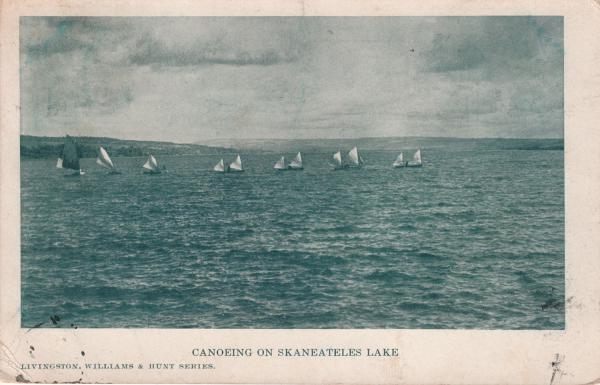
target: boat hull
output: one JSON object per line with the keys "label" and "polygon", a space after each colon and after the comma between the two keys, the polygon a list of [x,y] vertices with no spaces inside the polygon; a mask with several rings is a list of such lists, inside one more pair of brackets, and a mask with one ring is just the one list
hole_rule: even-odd
{"label": "boat hull", "polygon": [[415,168],[422,167],[422,163],[414,163],[408,162],[405,167],[411,167]]}
{"label": "boat hull", "polygon": [[85,175],[85,172],[81,170],[76,170],[75,172],[66,174],[65,173],[64,177],[79,177]]}
{"label": "boat hull", "polygon": [[305,168],[301,167],[293,167],[289,166],[285,168],[277,168],[274,170],[281,171],[301,171]]}
{"label": "boat hull", "polygon": [[214,172],[222,174],[227,173],[241,173],[245,171],[244,169],[240,170],[232,169],[226,168],[228,169],[218,170],[213,170]]}
{"label": "boat hull", "polygon": [[343,165],[341,166],[334,166],[333,170],[335,171],[340,170],[348,170],[361,169],[362,167],[362,165]]}

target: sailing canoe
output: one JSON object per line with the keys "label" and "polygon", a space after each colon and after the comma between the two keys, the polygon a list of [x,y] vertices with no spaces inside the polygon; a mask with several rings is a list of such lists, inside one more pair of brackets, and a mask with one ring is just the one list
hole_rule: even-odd
{"label": "sailing canoe", "polygon": [[403,153],[401,152],[393,163],[392,165],[394,168],[398,168],[403,167],[406,165],[403,159]]}
{"label": "sailing canoe", "polygon": [[214,166],[213,170],[217,172],[225,172],[224,160],[223,159],[219,159],[221,160]]}
{"label": "sailing canoe", "polygon": [[422,166],[421,151],[419,148],[414,154],[412,160],[406,163],[406,167],[420,167]]}
{"label": "sailing canoe", "polygon": [[119,174],[121,173],[117,170],[108,153],[102,146],[100,146],[99,151],[98,157],[96,159],[96,163],[103,167],[108,169],[110,174]]}
{"label": "sailing canoe", "polygon": [[62,155],[57,162],[57,168],[70,169],[78,172],[71,174],[76,176],[86,174],[81,170],[80,163],[80,159],[79,150],[73,138],[66,134]]}
{"label": "sailing canoe", "polygon": [[146,162],[142,167],[144,168],[144,173],[149,174],[157,174],[161,173],[158,163],[155,157],[151,154],[150,154]]}
{"label": "sailing canoe", "polygon": [[243,172],[244,170],[242,164],[241,158],[239,154],[238,154],[234,160],[229,164],[228,171],[235,172]]}
{"label": "sailing canoe", "polygon": [[302,170],[303,168],[302,157],[300,152],[298,152],[296,156],[290,163],[288,166],[289,169],[294,170]]}
{"label": "sailing canoe", "polygon": [[283,156],[275,163],[274,168],[275,169],[279,171],[284,170],[286,169],[285,160],[285,159]]}

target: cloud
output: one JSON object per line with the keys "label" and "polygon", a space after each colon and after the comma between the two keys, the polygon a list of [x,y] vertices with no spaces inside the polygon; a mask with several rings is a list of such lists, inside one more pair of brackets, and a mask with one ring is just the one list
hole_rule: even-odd
{"label": "cloud", "polygon": [[298,58],[295,53],[287,51],[277,51],[273,49],[261,50],[253,52],[241,49],[228,49],[218,40],[206,43],[199,41],[194,42],[191,46],[185,46],[177,45],[169,46],[164,42],[149,36],[144,36],[136,41],[131,53],[128,58],[128,62],[134,65],[181,66],[186,66],[216,64],[237,66],[254,65],[266,66],[291,62]]}
{"label": "cloud", "polygon": [[231,135],[236,132],[246,137],[346,137],[375,135],[562,136],[563,64],[562,17],[152,17],[22,17],[21,22],[21,59],[22,131],[31,133],[62,134],[65,130],[82,129],[88,135],[109,135],[187,141]]}
{"label": "cloud", "polygon": [[128,30],[128,23],[109,18],[93,17],[20,17],[21,54],[34,58],[44,57],[76,51],[84,51],[90,54],[94,53],[105,46],[110,46]]}
{"label": "cloud", "polygon": [[514,85],[510,92],[510,98],[509,107],[512,112],[526,113],[531,112],[536,112],[538,113],[546,111],[557,110],[563,111],[564,106],[562,82],[552,81],[547,81],[542,84],[530,81],[524,81]]}
{"label": "cloud", "polygon": [[[478,69],[483,77],[517,76],[539,72],[561,66],[563,54],[562,45],[562,17],[540,17],[512,16],[510,17],[452,17],[439,19],[430,45],[421,56],[421,63],[424,70],[431,72],[441,72],[464,71]],[[531,60],[538,57],[541,60]]]}
{"label": "cloud", "polygon": [[77,35],[72,33],[73,23],[65,23],[47,20],[39,25],[35,25],[36,21],[29,17],[21,18],[21,47],[25,54],[32,57],[46,57],[58,53],[63,53],[83,49],[92,49],[93,46],[81,40]]}
{"label": "cloud", "polygon": [[432,48],[427,51],[424,55],[427,63],[427,69],[432,72],[440,72],[466,70],[479,67],[484,61],[484,54],[480,48],[466,40],[457,40],[450,35],[445,35],[441,33],[437,33],[432,42]]}
{"label": "cloud", "polygon": [[246,32],[240,27],[247,23],[239,18],[216,19],[210,18],[120,18],[86,17],[22,17],[21,22],[21,51],[24,59],[34,59],[47,58],[54,55],[83,52],[100,62],[117,64],[162,67],[176,67],[215,64],[242,66],[248,65],[265,66],[291,62],[299,58],[304,47],[293,31],[299,28],[297,21],[288,23],[283,22],[267,23],[271,27],[262,31],[256,28],[256,21],[251,22]]}

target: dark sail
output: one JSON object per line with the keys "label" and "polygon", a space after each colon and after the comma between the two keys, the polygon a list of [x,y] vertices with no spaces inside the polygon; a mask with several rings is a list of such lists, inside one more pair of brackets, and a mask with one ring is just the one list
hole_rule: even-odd
{"label": "dark sail", "polygon": [[74,141],[71,137],[67,135],[65,139],[65,142],[62,156],[63,160],[62,167],[75,170],[80,170],[79,159],[79,155],[76,143]]}

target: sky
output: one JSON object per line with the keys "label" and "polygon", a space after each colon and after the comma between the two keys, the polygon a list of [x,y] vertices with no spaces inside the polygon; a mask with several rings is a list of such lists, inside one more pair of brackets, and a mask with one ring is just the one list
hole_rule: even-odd
{"label": "sky", "polygon": [[21,134],[55,136],[66,134],[191,143],[206,143],[227,138],[305,139],[404,136],[545,138],[563,138],[563,17],[475,17],[22,17],[20,22]]}

